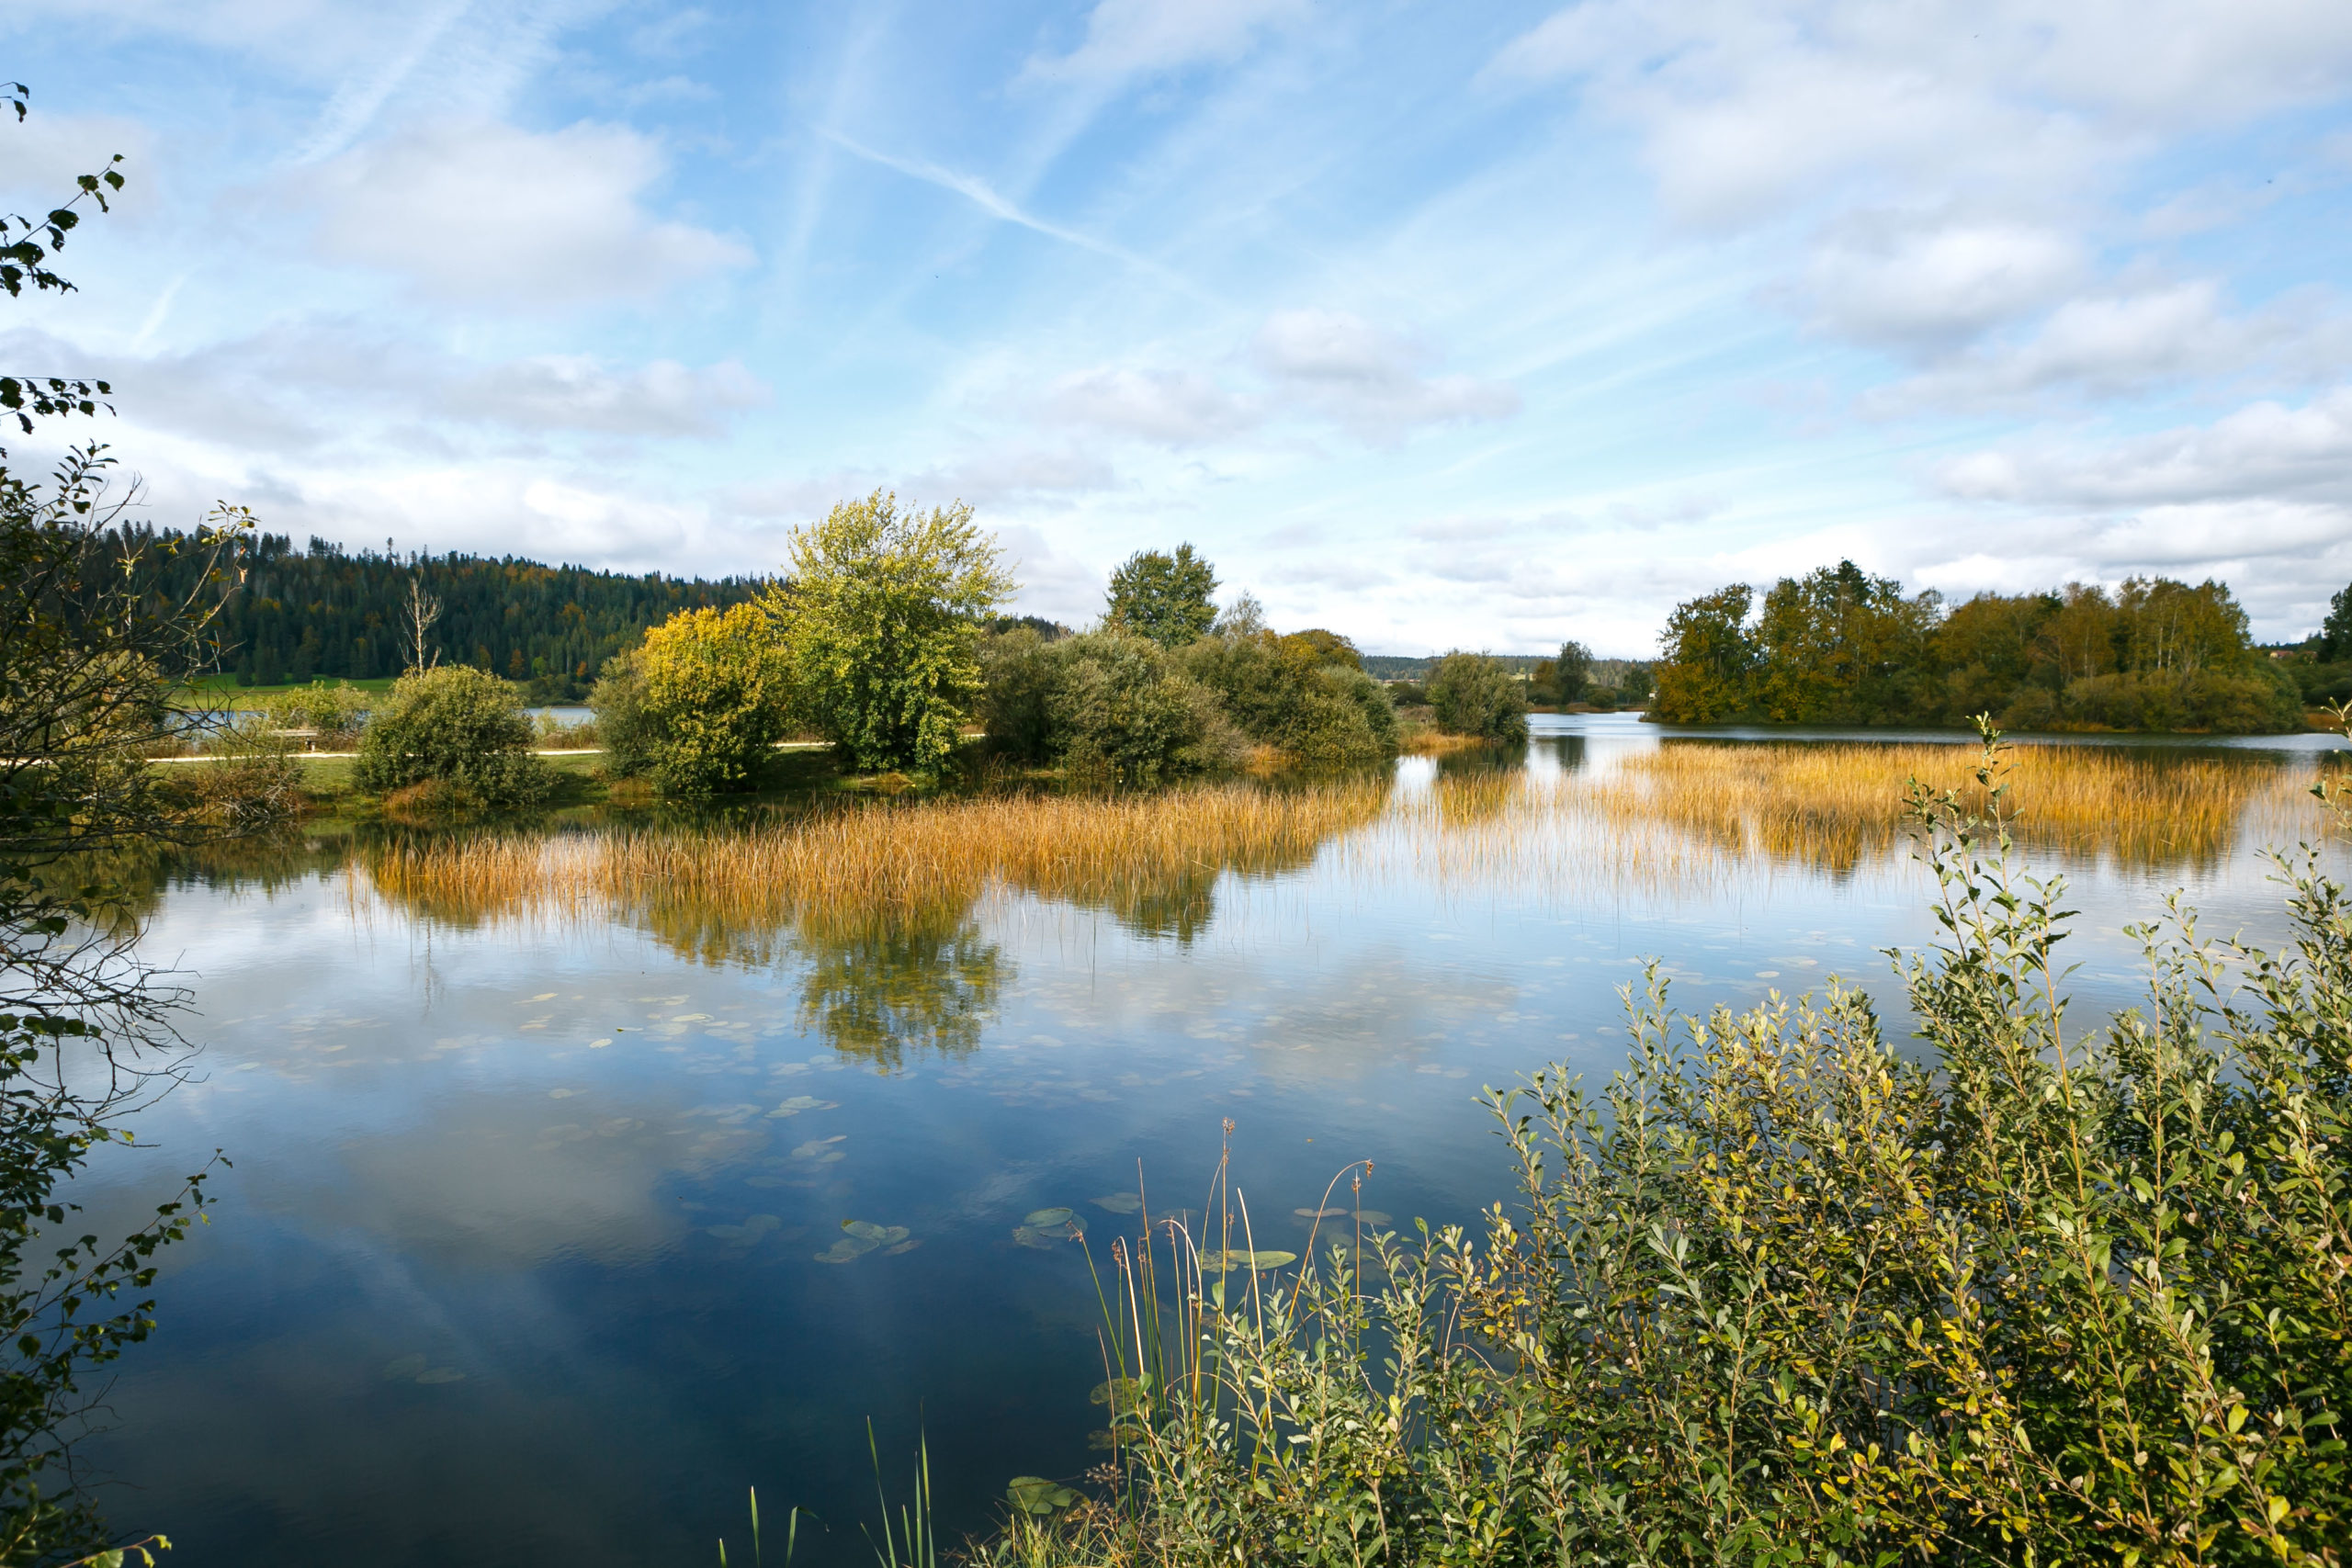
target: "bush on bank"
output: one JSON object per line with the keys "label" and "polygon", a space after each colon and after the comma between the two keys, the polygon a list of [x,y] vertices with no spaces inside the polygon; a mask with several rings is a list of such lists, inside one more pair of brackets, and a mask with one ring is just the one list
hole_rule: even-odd
{"label": "bush on bank", "polygon": [[792,723],[790,662],[761,604],[745,604],[725,610],[685,611],[649,632],[643,645],[611,660],[590,694],[609,772],[617,776],[646,775],[665,794],[695,796],[752,787]]}
{"label": "bush on bank", "polygon": [[546,764],[532,752],[534,732],[514,684],[470,666],[450,665],[401,676],[361,733],[353,782],[363,791],[379,795],[422,784],[436,785],[457,804],[503,807],[531,805],[544,798],[553,783]]}
{"label": "bush on bank", "polygon": [[1276,749],[1310,766],[1359,766],[1394,757],[1398,748],[1398,723],[1386,690],[1364,673],[1352,647],[1328,632],[1312,631],[1283,636],[1252,626],[1220,630],[1192,644],[1182,654],[1185,671],[1212,694],[1231,723],[1250,739]]}
{"label": "bush on bank", "polygon": [[1454,651],[1441,660],[1426,682],[1427,698],[1439,727],[1448,733],[1497,741],[1523,741],[1528,734],[1525,694],[1521,685],[1500,661],[1487,655]]}
{"label": "bush on bank", "polygon": [[1063,767],[1078,775],[1125,785],[1148,786],[1193,776],[1230,762],[1239,741],[1212,698],[1157,641],[1114,626],[1047,643],[1024,627],[990,639],[984,651],[987,697],[984,714],[992,747],[1001,754],[1026,763]]}
{"label": "bush on bank", "polygon": [[[2352,1531],[2352,1473],[2344,1439],[2352,1393],[2352,903],[2312,850],[2280,863],[2292,936],[2281,953],[2205,941],[2177,899],[2143,938],[2151,1003],[2096,1033],[2067,1029],[2054,951],[2064,931],[2064,885],[2027,880],[2001,828],[1914,789],[1947,942],[1901,964],[1925,1052],[1890,1045],[1866,997],[1834,984],[1823,998],[1677,1016],[1657,974],[1633,998],[1633,1060],[1598,1096],[1556,1067],[1488,1100],[1517,1161],[1520,1204],[1483,1224],[1356,1243],[1352,1227],[1299,1270],[1271,1267],[1242,1233],[1115,1251],[1107,1392],[1118,1479],[1112,1497],[1015,1518],[980,1555],[993,1564],[2339,1564]],[[2343,778],[2323,789],[2350,828]]]}

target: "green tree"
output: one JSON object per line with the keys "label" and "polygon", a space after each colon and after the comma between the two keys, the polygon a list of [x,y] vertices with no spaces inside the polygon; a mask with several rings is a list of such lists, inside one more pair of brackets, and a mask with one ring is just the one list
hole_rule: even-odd
{"label": "green tree", "polygon": [[596,685],[600,739],[609,713],[613,737],[605,740],[613,771],[648,773],[662,793],[691,796],[752,787],[791,724],[790,660],[763,606],[747,603],[727,610],[705,609],[684,612],[648,633],[645,643]]}
{"label": "green tree", "polygon": [[1433,717],[1442,729],[1453,734],[1499,741],[1523,741],[1528,734],[1524,687],[1500,661],[1487,655],[1456,650],[1440,659],[1426,685]]}
{"label": "green tree", "polygon": [[[200,530],[163,541],[130,526],[107,491],[108,458],[93,447],[68,452],[49,486],[28,485],[0,463],[0,1564],[48,1563],[100,1552],[109,1534],[92,1499],[74,1490],[65,1438],[96,1397],[84,1382],[152,1331],[157,1250],[180,1238],[205,1199],[199,1172],[144,1225],[118,1243],[87,1233],[64,1192],[97,1146],[131,1141],[122,1116],[168,1085],[182,1063],[167,1024],[176,997],[136,954],[130,897],[96,870],[119,852],[202,835],[142,758],[167,732],[170,694],[217,654],[215,616],[240,567],[251,516],[223,508]],[[112,165],[78,180],[79,195],[39,221],[8,217],[0,242],[0,284],[12,299],[73,288],[51,266],[86,197],[100,210],[124,180]],[[96,414],[108,385],[85,378],[0,375],[0,405],[28,433],[36,418]],[[23,119],[26,89],[15,85],[7,99]]]}
{"label": "green tree", "polygon": [[1758,653],[1746,626],[1754,598],[1751,586],[1739,582],[1683,603],[1671,614],[1660,639],[1660,658],[1655,670],[1656,697],[1647,716],[1668,723],[1710,723],[1736,717],[1750,706]]}
{"label": "green tree", "polygon": [[535,734],[513,684],[471,666],[449,665],[401,677],[363,732],[353,778],[361,790],[380,794],[424,784],[443,785],[454,805],[503,807],[530,805],[545,797],[553,783],[546,765],[532,750]]}
{"label": "green tree", "polygon": [[1849,560],[1793,579],[1783,579],[1767,594],[1755,635],[1758,650],[1756,697],[1769,717],[1779,722],[1869,724],[1905,721],[1916,716],[1928,645],[1939,615],[1939,597],[1930,592],[1906,598],[1897,581],[1870,576]]}
{"label": "green tree", "polygon": [[1218,583],[1213,567],[1186,542],[1172,553],[1139,550],[1112,573],[1107,620],[1171,649],[1182,648],[1207,634],[1218,615],[1212,597]]}
{"label": "green tree", "polygon": [[2322,663],[2352,660],[2352,584],[2335,592],[2331,600],[2329,613],[2321,627],[2316,656]]}
{"label": "green tree", "polygon": [[1592,657],[1589,649],[1581,642],[1571,639],[1564,642],[1551,666],[1548,688],[1554,701],[1563,705],[1583,701],[1589,688]]}
{"label": "green tree", "polygon": [[789,649],[797,690],[809,723],[854,767],[934,776],[955,750],[963,723],[983,689],[977,650],[980,622],[1016,590],[994,538],[975,525],[968,505],[900,512],[895,494],[877,490],[864,500],[841,503],[822,521],[794,532],[788,577],[770,591],[767,601]]}
{"label": "green tree", "polygon": [[2195,586],[2165,578],[2145,579],[2134,577],[2122,583],[2117,603],[2126,645],[2126,669],[2184,674],[2244,667],[2251,646],[2248,618],[2226,586],[2212,579]]}

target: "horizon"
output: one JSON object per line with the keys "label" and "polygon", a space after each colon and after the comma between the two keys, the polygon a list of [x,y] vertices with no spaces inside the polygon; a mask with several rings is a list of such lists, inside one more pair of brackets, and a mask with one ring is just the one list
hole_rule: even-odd
{"label": "horizon", "polygon": [[566,0],[530,8],[50,0],[14,14],[10,73],[33,86],[0,178],[16,210],[44,211],[118,151],[130,186],[61,258],[79,294],[17,300],[5,342],[9,367],[112,379],[117,416],[12,444],[38,469],[65,439],[104,439],[144,481],[149,520],[185,528],[220,499],[251,505],[272,532],[705,578],[772,572],[787,529],[878,486],[924,506],[967,500],[1020,562],[1019,613],[1082,625],[1126,555],[1191,541],[1280,626],[1329,626],[1366,649],[1589,645],[1598,656],[1645,658],[1671,605],[1734,580],[1763,583],[1844,558],[1950,599],[2145,574],[2229,582],[2264,644],[2300,641],[2352,575],[2352,237],[2339,220],[2352,170],[2352,10],[2321,4],[1933,6],[1897,15],[1847,0],[1738,8],[1702,0],[1350,10],[1297,0],[1118,0],[988,8],[703,6]]}

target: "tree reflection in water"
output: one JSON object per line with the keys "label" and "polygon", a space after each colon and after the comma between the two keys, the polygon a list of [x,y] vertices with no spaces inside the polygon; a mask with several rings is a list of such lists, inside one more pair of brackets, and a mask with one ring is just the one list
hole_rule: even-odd
{"label": "tree reflection in water", "polygon": [[879,1072],[896,1071],[910,1050],[961,1057],[976,1049],[1014,967],[996,943],[984,938],[968,909],[935,910],[857,923],[845,929],[803,926],[797,945],[807,967],[801,979],[799,1020],[802,1029],[844,1056],[872,1063]]}

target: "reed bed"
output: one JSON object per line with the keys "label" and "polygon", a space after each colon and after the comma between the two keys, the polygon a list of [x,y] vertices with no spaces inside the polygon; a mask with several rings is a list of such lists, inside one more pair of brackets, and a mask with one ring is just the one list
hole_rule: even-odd
{"label": "reed bed", "polygon": [[375,892],[435,919],[459,923],[525,915],[571,917],[627,910],[662,927],[683,919],[697,928],[760,932],[795,924],[809,934],[854,936],[873,927],[963,911],[992,887],[1141,914],[1204,887],[1227,871],[1260,875],[1306,866],[1329,839],[1375,820],[1389,796],[1386,779],[1354,779],[1280,791],[1240,784],[1125,796],[1008,795],[944,802],[874,804],[824,810],[769,826],[712,831],[625,830],[600,834],[510,835],[388,841],[357,855],[357,869]]}
{"label": "reed bed", "polygon": [[[1630,759],[1582,794],[1591,809],[1625,829],[1668,827],[1727,854],[1848,869],[1893,847],[1904,829],[1906,788],[1914,778],[1936,790],[1955,789],[1971,809],[1985,809],[1984,791],[1973,781],[1974,752],[1951,745],[1856,744],[1675,744]],[[2003,807],[2019,840],[2030,847],[2108,856],[2130,870],[2211,866],[2228,854],[2243,831],[2283,841],[2312,832],[2307,772],[2280,758],[2169,757],[2110,747],[2033,746],[2007,751]]]}
{"label": "reed bed", "polygon": [[[986,894],[1020,894],[1104,910],[1142,933],[1188,938],[1208,921],[1218,878],[1298,871],[1332,846],[1332,866],[1360,883],[1411,876],[1443,893],[1520,886],[1564,895],[1702,897],[1733,880],[1785,866],[1845,874],[1902,862],[1905,790],[1913,778],[1982,806],[1969,749],[1930,745],[1673,743],[1585,775],[1515,767],[1447,768],[1424,791],[1397,794],[1385,777],[1356,777],[1289,789],[1238,783],[1145,795],[1104,796],[1005,793],[949,801],[879,801],[827,808],[749,827],[407,838],[356,852],[355,883],[430,919],[462,925],[504,918],[631,919],[686,954],[762,961],[789,931],[803,943],[859,944],[903,931],[950,942]],[[2028,848],[2108,856],[2129,870],[2170,870],[2217,863],[2245,836],[2283,843],[2316,830],[2305,796],[2309,771],[2279,758],[2168,757],[2099,747],[2032,747],[2008,752],[2007,808]]]}

